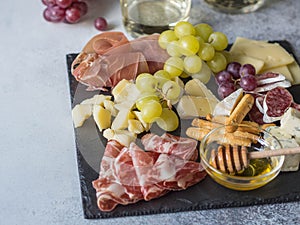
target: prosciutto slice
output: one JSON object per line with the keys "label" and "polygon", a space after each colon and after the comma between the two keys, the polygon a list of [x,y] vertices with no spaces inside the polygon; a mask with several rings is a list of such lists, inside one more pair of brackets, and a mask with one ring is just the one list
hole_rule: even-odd
{"label": "prosciutto slice", "polygon": [[[145,150],[150,151],[154,151],[159,153],[163,153],[177,156],[185,160],[191,160],[195,161],[196,160],[198,156],[198,152],[196,148],[197,146],[197,141],[189,138],[185,138],[172,135],[166,133],[161,136],[156,135],[152,133],[150,133],[143,136],[142,140],[141,140],[145,148]],[[194,151],[190,150],[193,149]]]}
{"label": "prosciutto slice", "polygon": [[[119,204],[124,205],[131,204],[141,200],[148,201],[152,199],[157,198],[173,190],[183,190],[201,181],[207,175],[199,162],[191,161],[186,158],[189,155],[193,155],[196,150],[196,146],[193,142],[194,140],[186,138],[182,138],[167,134],[159,138],[164,139],[164,143],[167,143],[167,139],[172,143],[174,139],[178,143],[177,145],[165,144],[163,145],[165,149],[156,147],[159,142],[155,142],[154,136],[146,135],[143,140],[151,150],[145,151],[132,142],[129,147],[124,147],[114,140],[108,141],[101,163],[99,178],[92,183],[96,190],[97,202],[98,206],[101,211],[111,211]],[[184,149],[184,154],[178,153]],[[154,146],[150,146],[151,142]],[[156,140],[159,140],[157,135]]]}
{"label": "prosciutto slice", "polygon": [[158,39],[159,35],[155,34],[129,41],[122,32],[104,32],[92,38],[86,45],[81,52],[72,63],[71,71],[74,77],[80,82],[89,87],[87,90],[106,90],[107,87],[114,87],[121,79],[133,80],[139,73],[148,72],[152,73],[163,68],[163,64],[169,56],[166,51],[160,48],[158,44]]}

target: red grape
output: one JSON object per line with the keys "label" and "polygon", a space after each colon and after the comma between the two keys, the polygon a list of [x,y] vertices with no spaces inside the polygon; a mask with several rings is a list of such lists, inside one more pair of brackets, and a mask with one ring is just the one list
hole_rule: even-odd
{"label": "red grape", "polygon": [[56,6],[51,7],[47,7],[44,11],[43,15],[46,20],[50,22],[59,22],[63,20],[65,15],[65,10],[61,8],[60,7],[55,5]]}
{"label": "red grape", "polygon": [[226,70],[232,74],[233,79],[239,79],[240,77],[240,73],[239,73],[241,66],[241,64],[237,62],[232,62],[228,64]]}
{"label": "red grape", "polygon": [[101,17],[99,17],[95,19],[94,24],[95,28],[101,31],[103,31],[107,29],[107,20],[106,22],[105,18]]}
{"label": "red grape", "polygon": [[73,7],[69,7],[66,11],[66,15],[65,16],[66,22],[71,23],[76,23],[80,20],[81,16],[80,10],[77,8]]}
{"label": "red grape", "polygon": [[56,4],[55,1],[56,0],[42,0],[42,3],[47,6],[54,6]]}
{"label": "red grape", "polygon": [[51,13],[51,12],[48,7],[43,11],[43,16],[45,19],[46,20],[50,22],[52,22]]}
{"label": "red grape", "polygon": [[253,75],[247,74],[249,75],[242,76],[240,80],[240,86],[246,91],[253,91],[257,86],[257,81],[254,75]]}
{"label": "red grape", "polygon": [[81,16],[83,16],[87,13],[88,9],[88,6],[86,2],[74,2],[72,5],[72,7],[77,8],[80,10],[81,14]]}
{"label": "red grape", "polygon": [[231,73],[230,73],[227,71],[224,70],[216,74],[215,78],[217,83],[217,84],[221,85],[219,84],[226,83],[233,83],[232,77]]}
{"label": "red grape", "polygon": [[62,8],[66,8],[70,6],[72,4],[73,0],[55,0],[56,4],[60,7]]}
{"label": "red grape", "polygon": [[249,64],[245,64],[243,65],[242,65],[239,72],[241,77],[245,75],[251,74],[249,75],[255,75],[256,73],[256,71],[253,65]]}
{"label": "red grape", "polygon": [[232,83],[222,83],[218,88],[218,93],[219,97],[223,99],[235,91],[236,89],[235,85]]}

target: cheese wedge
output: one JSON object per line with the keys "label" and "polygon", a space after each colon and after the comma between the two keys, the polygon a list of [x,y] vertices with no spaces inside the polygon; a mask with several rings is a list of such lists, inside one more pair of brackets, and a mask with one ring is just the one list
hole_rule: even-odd
{"label": "cheese wedge", "polygon": [[253,40],[240,37],[237,37],[235,41],[230,50],[230,53],[234,55],[240,54],[245,55],[264,61],[264,64],[263,69],[267,69],[281,66],[289,64],[293,62],[294,58],[282,47],[277,43],[270,43],[263,41]]}
{"label": "cheese wedge", "polygon": [[193,79],[189,81],[188,81],[185,86],[185,93],[188,95],[202,97],[209,99],[212,101],[212,105],[214,105],[218,103],[219,101],[213,93],[207,88],[205,84],[198,79]]}
{"label": "cheese wedge", "polygon": [[216,105],[212,114],[214,116],[224,115],[225,116],[229,116],[233,110],[239,102],[243,96],[243,90],[244,89],[240,88],[239,89],[229,95]]}

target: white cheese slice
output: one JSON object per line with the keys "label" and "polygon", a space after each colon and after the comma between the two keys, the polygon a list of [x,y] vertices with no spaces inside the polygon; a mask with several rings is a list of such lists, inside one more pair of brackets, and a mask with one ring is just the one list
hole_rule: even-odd
{"label": "white cheese slice", "polygon": [[197,117],[204,117],[208,114],[212,114],[213,111],[217,103],[214,99],[206,98],[208,97],[196,96],[184,95],[179,101],[176,109],[177,109],[178,114],[181,119],[187,119]]}
{"label": "white cheese slice", "polygon": [[239,89],[232,93],[221,101],[216,105],[212,115],[215,116],[221,115],[228,116],[230,115],[232,111],[241,99],[243,96],[243,90],[244,89],[240,88]]}
{"label": "white cheese slice", "polygon": [[295,60],[294,59],[286,50],[277,43],[270,43],[263,41],[253,40],[240,37],[237,37],[233,45],[230,50],[230,53],[235,54],[241,54],[249,56],[264,61],[264,64],[263,69],[267,69],[280,66],[286,65],[291,63]]}

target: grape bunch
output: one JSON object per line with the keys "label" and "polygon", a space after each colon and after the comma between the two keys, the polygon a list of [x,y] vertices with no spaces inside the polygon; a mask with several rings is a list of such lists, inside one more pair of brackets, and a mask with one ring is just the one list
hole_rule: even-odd
{"label": "grape bunch", "polygon": [[42,3],[47,6],[43,13],[43,17],[44,17],[46,21],[53,22],[64,22],[74,24],[72,23],[77,23],[81,18],[83,16],[87,13],[88,9],[87,3],[83,1],[73,0],[42,0]]}
{"label": "grape bunch", "polygon": [[233,92],[238,88],[240,87],[245,91],[253,91],[257,86],[257,81],[255,75],[256,75],[256,71],[254,66],[250,64],[246,64],[242,65],[240,63],[236,62],[230,62],[227,66],[225,70],[223,70],[216,74],[215,78],[216,82],[218,85],[218,94],[220,98],[224,98],[231,94]]}
{"label": "grape bunch", "polygon": [[190,23],[185,21],[181,21],[175,25],[174,30],[168,30],[161,33],[159,37],[158,42],[161,48],[166,49],[170,57],[165,63],[164,69],[172,75],[170,76],[177,76],[186,77],[191,76],[200,79],[203,83],[207,83],[209,81],[212,71],[216,73],[226,68],[227,62],[225,57],[222,52],[228,45],[228,41],[227,37],[224,33],[216,31],[209,25],[204,23],[198,24],[194,26]]}
{"label": "grape bunch", "polygon": [[136,100],[135,104],[137,109],[141,112],[141,116],[144,121],[148,123],[156,122],[159,127],[166,131],[173,131],[177,128],[179,124],[179,120],[177,115],[172,109],[172,104],[175,104],[179,99],[182,93],[182,89],[176,81],[172,80],[172,76],[168,72],[164,70],[159,70],[153,74],[147,73],[143,73],[138,75],[135,82],[137,89],[141,92],[141,96]]}

